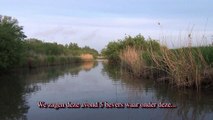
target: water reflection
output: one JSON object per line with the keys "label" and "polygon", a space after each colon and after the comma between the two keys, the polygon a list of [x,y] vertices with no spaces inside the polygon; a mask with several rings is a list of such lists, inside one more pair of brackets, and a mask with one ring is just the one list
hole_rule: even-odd
{"label": "water reflection", "polygon": [[49,83],[50,81],[54,82],[54,81],[58,80],[59,77],[66,75],[76,76],[80,73],[79,72],[83,70],[88,71],[97,66],[97,62],[85,62],[81,64],[80,63],[76,64],[65,65],[63,66],[56,66],[50,67],[38,68],[30,70],[24,71],[25,75],[25,78],[29,84],[38,83]]}
{"label": "water reflection", "polygon": [[13,75],[8,76],[0,77],[0,119],[3,120],[12,119],[10,120],[17,119],[22,119],[22,120],[26,119],[26,114],[29,108],[29,106],[25,103],[27,103],[24,95],[26,91],[25,90],[25,83],[19,76]]}
{"label": "water reflection", "polygon": [[173,117],[176,118],[180,118],[186,120],[206,119],[211,119],[213,116],[212,114],[213,110],[213,97],[211,93],[211,91],[207,91],[199,92],[192,90],[187,89],[183,90],[172,89],[169,87],[158,86],[155,90],[156,99],[157,99],[160,101],[170,101],[178,106],[177,109],[170,111],[166,111],[165,114],[165,118],[169,119],[169,118]]}
{"label": "water reflection", "polygon": [[68,74],[72,76],[76,76],[80,73],[79,72],[83,70],[87,72],[91,70],[93,68],[97,66],[97,62],[85,62],[81,64],[74,64],[63,66],[46,67],[40,68],[30,69],[32,70],[26,69],[22,69],[6,75],[1,75],[0,78],[0,120],[5,120],[10,119],[8,120],[18,119],[22,120],[27,119],[26,114],[27,114],[30,107],[27,102],[27,97],[28,97],[38,91],[41,90],[41,86],[38,84],[43,84],[57,81],[60,77]]}
{"label": "water reflection", "polygon": [[98,62],[94,61],[86,61],[81,64],[81,68],[86,71],[90,71],[90,70],[98,65]]}
{"label": "water reflection", "polygon": [[[103,68],[102,73],[107,73],[110,78],[115,81],[119,81],[125,85],[125,90],[126,88],[129,93],[127,94],[133,99],[139,99],[142,101],[146,101],[148,100],[144,100],[145,96],[149,96],[149,95],[153,94],[152,99],[148,99],[154,101],[171,103],[177,106],[177,108],[173,109],[169,109],[161,110],[163,119],[169,119],[167,120],[174,119],[192,120],[203,119],[212,119],[213,115],[213,96],[211,92],[212,91],[206,91],[198,92],[194,90],[185,89],[181,89],[171,88],[170,86],[163,84],[154,83],[153,80],[142,80],[136,79],[127,71],[117,66],[112,66],[108,64],[103,64]],[[136,101],[138,100],[133,100]]]}
{"label": "water reflection", "polygon": [[[213,95],[209,92],[198,92],[191,90],[179,90],[169,87],[164,84],[157,84],[150,80],[135,79],[128,71],[122,69],[118,66],[111,66],[106,63],[108,62],[86,62],[82,64],[75,64],[63,66],[47,67],[28,70],[22,70],[17,73],[0,77],[0,119],[4,120],[9,119],[69,119],[93,119],[97,118],[102,119],[120,119],[124,120],[135,119],[182,119],[186,120],[203,119],[211,119],[213,116],[212,112],[213,110]],[[37,107],[37,102],[41,100],[47,102],[91,102],[105,101],[110,102],[138,103],[153,102],[159,103],[160,102],[169,102],[177,105],[177,109],[159,109],[161,108],[153,109],[103,109],[89,109],[50,110],[48,109],[42,110]],[[63,115],[63,118],[59,117]]]}

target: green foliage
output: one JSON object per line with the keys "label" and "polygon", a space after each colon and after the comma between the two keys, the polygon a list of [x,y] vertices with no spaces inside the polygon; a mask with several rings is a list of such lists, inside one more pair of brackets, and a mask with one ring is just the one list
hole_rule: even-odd
{"label": "green foliage", "polygon": [[46,56],[47,55],[43,56],[36,56],[28,58],[24,65],[22,66],[27,66],[32,68],[40,66],[47,66],[62,65],[73,63],[78,63],[82,61],[81,58],[76,56],[77,57],[71,56],[60,56],[50,55]]}
{"label": "green foliage", "polygon": [[204,58],[207,63],[207,64],[212,65],[213,65],[213,46],[205,46],[203,47],[199,47],[200,50]]}
{"label": "green foliage", "polygon": [[32,39],[28,39],[24,41],[25,47],[29,55],[30,53],[31,55],[34,54],[39,55],[37,54],[46,55],[58,55],[67,54],[66,51],[67,48],[64,46],[60,44],[54,43],[47,43],[40,41],[42,40]]}
{"label": "green foliage", "polygon": [[75,56],[80,56],[81,54],[88,53],[92,54],[94,57],[98,55],[98,52],[96,50],[91,48],[87,46],[83,47],[82,48],[77,45],[77,43],[71,43],[68,45],[63,45],[55,43],[49,43],[40,41],[42,40],[32,39],[28,39],[24,41],[25,47],[27,51],[29,56],[32,55],[58,55]]}
{"label": "green foliage", "polygon": [[[115,63],[119,63],[120,61],[119,55],[121,51],[128,47],[133,47],[137,49],[145,52],[146,51],[150,50],[154,51],[158,51],[160,48],[160,44],[155,40],[150,39],[150,38],[147,40],[145,40],[145,38],[140,34],[134,37],[128,36],[127,36],[122,40],[114,41],[109,43],[106,48],[102,49],[101,53],[107,58],[110,59],[108,60]],[[148,60],[151,60],[148,54],[147,53],[144,55],[142,55],[142,57],[147,58],[148,62],[151,62]]]}
{"label": "green foliage", "polygon": [[[204,57],[203,58],[208,65],[213,65],[213,46],[209,45],[210,46],[203,46],[193,47],[189,47],[174,49],[170,49],[174,52],[175,52],[176,55],[179,55],[179,52],[183,51],[189,51],[189,49],[192,53],[193,57],[196,57],[194,58],[197,62],[198,61],[197,64],[200,64],[198,63],[200,61],[196,60],[196,59],[200,59],[199,58],[194,56],[199,56],[200,53],[200,57]],[[183,52],[185,53],[187,52]]]}
{"label": "green foliage", "polygon": [[135,47],[137,49],[145,49],[146,45],[146,42],[144,37],[140,34],[134,37],[128,36],[127,35],[123,41],[122,43],[121,41],[122,47],[123,48],[124,47],[125,48],[127,46],[131,47]]}
{"label": "green foliage", "polygon": [[116,62],[116,63],[120,61],[119,54],[122,49],[122,42],[120,41],[116,42],[110,42],[107,46],[107,47],[103,52],[102,50],[103,55],[107,57],[111,62]]}
{"label": "green foliage", "polygon": [[25,60],[25,64],[22,66],[28,66],[32,67],[41,66],[46,66],[63,64],[67,64],[77,62],[81,62],[81,60],[79,56],[84,53],[89,53],[95,56],[96,55],[99,53],[96,50],[86,46],[82,48],[80,47],[75,43],[71,43],[68,45],[63,45],[55,43],[49,43],[40,41],[42,40],[32,39],[28,39],[24,41],[24,45],[26,50],[26,55],[27,59]]}
{"label": "green foliage", "polygon": [[77,43],[70,43],[68,47],[70,50],[80,50],[81,49],[78,45]]}
{"label": "green foliage", "polygon": [[0,69],[7,69],[13,66],[15,66],[20,63],[21,59],[23,56],[23,44],[22,40],[26,37],[23,32],[23,27],[18,25],[18,21],[15,19],[11,17],[5,16],[1,16],[0,14]]}
{"label": "green foliage", "polygon": [[69,53],[75,56],[77,56],[81,54],[80,50],[82,49],[77,45],[79,44],[76,43],[70,43],[68,47]]}
{"label": "green foliage", "polygon": [[44,42],[40,40],[36,39],[23,39],[27,36],[25,36],[23,31],[23,27],[18,25],[18,21],[15,19],[11,17],[5,16],[1,16],[0,14],[0,70],[4,69],[5,70],[6,70],[13,67],[26,66],[24,65],[30,66],[34,66],[39,65],[37,66],[46,65],[50,65],[63,64],[72,62],[81,61],[79,56],[84,53],[90,53],[95,57],[99,54],[96,50],[86,46],[82,48],[80,47],[75,43],[71,43],[68,45],[60,45],[62,44]]}
{"label": "green foliage", "polygon": [[98,51],[94,49],[89,47],[90,46],[86,46],[82,48],[81,49],[81,53],[85,54],[86,53],[92,54],[95,58],[97,57],[99,53],[98,52]]}

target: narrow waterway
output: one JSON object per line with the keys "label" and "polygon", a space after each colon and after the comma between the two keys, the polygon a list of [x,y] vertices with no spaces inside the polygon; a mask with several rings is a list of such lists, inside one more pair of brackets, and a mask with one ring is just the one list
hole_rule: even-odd
{"label": "narrow waterway", "polygon": [[[42,68],[38,68],[30,70],[21,70],[10,75],[0,76],[0,120],[26,119],[31,120],[85,120],[143,120],[154,119],[163,120],[167,119],[169,120],[173,119],[193,120],[199,119],[208,120],[212,120],[213,116],[213,93],[206,91],[199,92],[192,90],[179,90],[169,87],[164,84],[159,84],[152,82],[155,80],[139,80],[132,77],[125,71],[116,66],[110,66],[104,61],[100,61],[96,62],[87,62],[80,64]],[[71,107],[67,107],[55,109],[51,103],[57,104],[58,105],[66,104],[74,105]],[[160,103],[166,107],[176,106],[176,108],[160,108]],[[140,107],[134,108],[127,107],[134,104]],[[39,102],[46,102],[42,106],[39,107]],[[99,108],[88,108],[92,106],[91,102],[95,106]],[[81,108],[76,108],[79,104]],[[87,107],[84,103],[88,103]]]}

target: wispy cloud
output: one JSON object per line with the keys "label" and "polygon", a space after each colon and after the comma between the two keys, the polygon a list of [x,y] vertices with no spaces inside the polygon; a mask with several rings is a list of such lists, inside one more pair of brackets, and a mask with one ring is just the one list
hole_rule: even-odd
{"label": "wispy cloud", "polygon": [[51,28],[48,28],[44,30],[38,31],[40,32],[34,32],[36,33],[32,35],[37,36],[53,36],[58,34],[67,36],[68,34],[68,36],[75,35],[78,31],[79,30],[75,30],[71,28],[69,29],[67,29],[63,27],[55,27]]}
{"label": "wispy cloud", "polygon": [[[195,0],[180,0],[176,1],[162,0],[103,0],[55,0],[50,2],[49,0],[9,0],[5,1],[1,1],[1,5],[0,10],[2,15],[9,15],[17,18],[22,26],[24,26],[24,30],[27,36],[36,38],[51,42],[56,42],[64,44],[71,42],[76,42],[81,46],[88,45],[99,50],[105,46],[110,41],[125,37],[125,34],[130,35],[136,35],[140,33],[146,37],[150,36],[152,38],[159,39],[163,37],[169,41],[174,38],[177,38],[180,34],[185,35],[190,31],[190,26],[195,25],[192,33],[203,33],[205,32],[206,36],[211,36],[213,29],[213,17],[210,11],[213,11],[212,2],[211,0],[193,1]],[[158,24],[160,22],[160,27]]]}

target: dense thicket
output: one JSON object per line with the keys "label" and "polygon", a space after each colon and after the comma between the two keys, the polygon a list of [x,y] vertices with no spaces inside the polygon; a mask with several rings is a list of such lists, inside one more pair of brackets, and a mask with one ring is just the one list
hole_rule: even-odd
{"label": "dense thicket", "polygon": [[102,49],[101,53],[107,58],[108,58],[110,62],[117,63],[121,62],[120,61],[120,57],[119,56],[122,51],[128,47],[133,47],[138,50],[144,51],[143,57],[147,59],[148,59],[148,56],[146,56],[145,52],[148,50],[158,51],[160,49],[160,45],[157,41],[150,38],[146,40],[145,39],[142,35],[138,34],[140,35],[134,36],[136,37],[126,36],[123,40],[121,39],[117,41],[109,42],[106,48]]}
{"label": "dense thicket", "polygon": [[70,63],[71,62],[80,60],[80,55],[83,54],[87,53],[92,54],[95,58],[98,54],[98,52],[94,49],[91,48],[87,46],[83,47],[79,47],[76,43],[70,43],[69,45],[65,45],[54,43],[43,42],[42,40],[34,39],[25,39],[26,37],[23,31],[23,27],[18,25],[18,20],[11,17],[5,16],[1,16],[0,14],[0,70],[6,70],[13,67],[28,66],[37,66],[62,64]]}
{"label": "dense thicket", "polygon": [[98,54],[98,52],[94,49],[91,48],[87,46],[83,47],[79,47],[77,43],[70,43],[68,46],[67,44],[65,45],[55,43],[41,42],[43,41],[36,39],[33,38],[24,40],[24,46],[26,50],[28,55],[56,55],[73,56],[80,56],[80,55],[85,53],[89,53],[95,56],[99,55]]}

